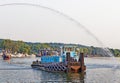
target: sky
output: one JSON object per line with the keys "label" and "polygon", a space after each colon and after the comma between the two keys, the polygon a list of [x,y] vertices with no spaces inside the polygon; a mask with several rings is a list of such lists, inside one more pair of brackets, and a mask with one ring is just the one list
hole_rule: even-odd
{"label": "sky", "polygon": [[[15,40],[21,40],[35,42],[55,42],[72,43],[89,45],[102,46],[101,43],[106,47],[115,48],[119,48],[120,50],[120,43],[119,45],[120,40],[119,35],[120,37],[120,4],[119,6],[120,1],[118,0],[9,0],[0,0],[0,5],[2,4],[15,3],[27,3],[36,4],[41,6],[43,7],[38,7],[27,5],[14,5],[0,6],[0,33],[0,38],[9,38]],[[73,19],[75,20],[70,20]]]}

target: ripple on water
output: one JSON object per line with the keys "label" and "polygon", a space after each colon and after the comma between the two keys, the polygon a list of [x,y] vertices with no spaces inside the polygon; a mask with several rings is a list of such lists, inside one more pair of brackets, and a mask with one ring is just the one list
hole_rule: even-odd
{"label": "ripple on water", "polygon": [[30,66],[32,62],[35,59],[26,58],[28,59],[12,59],[10,63],[6,62],[7,61],[0,60],[0,68],[6,68],[6,70],[0,70],[0,83],[37,83],[49,81],[47,82],[56,81],[62,82],[61,81],[67,82],[65,81],[70,82],[87,83],[120,83],[120,65],[118,64],[119,65],[115,68],[116,69],[112,68],[113,63],[112,62],[111,64],[112,60],[108,59],[107,60],[99,59],[86,58],[85,61],[86,66],[87,64],[87,68],[86,73],[77,74],[73,74],[57,73],[51,73],[43,71],[32,69]]}

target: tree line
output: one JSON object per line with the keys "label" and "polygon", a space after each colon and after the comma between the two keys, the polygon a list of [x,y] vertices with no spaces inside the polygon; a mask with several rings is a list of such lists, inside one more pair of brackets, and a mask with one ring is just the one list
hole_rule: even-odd
{"label": "tree line", "polygon": [[39,50],[45,48],[47,48],[51,47],[47,44],[42,43],[44,44],[37,43],[29,43],[21,41],[13,41],[9,39],[2,39],[4,40],[0,40],[0,47],[3,51],[4,50],[8,51],[12,53],[21,53],[26,54],[24,53],[31,54],[37,54]]}
{"label": "tree line", "polygon": [[60,46],[64,46],[68,45],[69,46],[73,46],[77,48],[76,51],[77,52],[82,52],[80,51],[84,52],[85,55],[88,56],[86,55],[91,56],[109,56],[109,52],[107,51],[110,51],[114,56],[119,57],[120,57],[120,49],[112,49],[112,48],[108,50],[98,47],[91,46],[87,46],[78,44],[72,44],[56,43],[35,43],[20,41],[15,41],[8,39],[0,39],[0,46],[1,50],[5,50],[8,51],[12,53],[22,53],[26,54],[24,53],[31,54],[38,54],[39,52],[39,50],[47,48],[48,50],[48,48],[52,50],[60,50]]}

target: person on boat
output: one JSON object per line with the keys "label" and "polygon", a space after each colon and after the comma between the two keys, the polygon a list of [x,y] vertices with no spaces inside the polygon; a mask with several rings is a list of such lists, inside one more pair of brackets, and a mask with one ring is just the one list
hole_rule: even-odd
{"label": "person on boat", "polygon": [[38,63],[39,62],[37,58],[36,62]]}
{"label": "person on boat", "polygon": [[46,50],[45,52],[44,50],[44,56],[48,55],[47,54]]}
{"label": "person on boat", "polygon": [[39,64],[38,58],[35,62],[35,64]]}

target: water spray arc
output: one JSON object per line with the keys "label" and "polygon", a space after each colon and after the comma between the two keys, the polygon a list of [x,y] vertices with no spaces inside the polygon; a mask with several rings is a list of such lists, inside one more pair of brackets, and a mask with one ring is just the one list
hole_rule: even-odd
{"label": "water spray arc", "polygon": [[[104,46],[102,42],[91,32],[84,26],[78,22],[78,21],[67,15],[57,10],[47,7],[35,4],[27,3],[11,3],[7,4],[1,4],[0,6],[4,6],[17,5],[22,5],[31,6],[38,7],[52,11],[60,15],[61,15],[70,20],[77,24],[79,27],[83,29],[90,35],[95,38],[98,43],[103,46]],[[80,27],[80,26],[81,26],[82,27]]]}
{"label": "water spray arc", "polygon": [[[105,47],[103,43],[91,32],[84,26],[76,20],[71,17],[70,16],[63,13],[57,10],[47,7],[41,5],[28,3],[8,3],[6,4],[0,4],[0,6],[7,6],[18,5],[31,6],[38,7],[49,10],[50,11],[51,11],[63,16],[64,17],[75,23],[78,27],[79,28],[81,28],[87,33],[95,39],[95,41],[99,43],[102,47]],[[110,56],[112,57],[113,56],[110,51],[106,48],[103,48],[109,55]]]}

